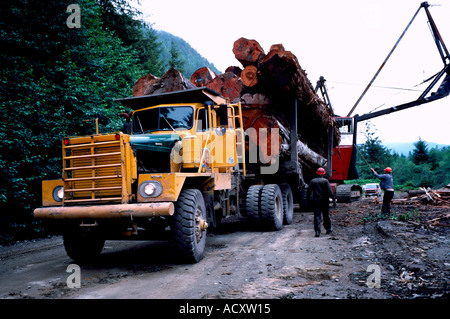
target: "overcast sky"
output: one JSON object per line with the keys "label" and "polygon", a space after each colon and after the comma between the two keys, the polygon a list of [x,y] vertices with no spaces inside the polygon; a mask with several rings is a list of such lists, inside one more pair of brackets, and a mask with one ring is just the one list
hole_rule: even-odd
{"label": "overcast sky", "polygon": [[[154,29],[166,31],[182,38],[223,72],[229,65],[241,66],[232,53],[233,42],[241,37],[257,40],[267,53],[272,44],[282,43],[286,49],[294,53],[314,86],[320,76],[324,76],[333,107],[337,114],[347,115],[423,1],[378,0],[374,1],[360,0],[325,0],[321,1],[301,0],[221,0],[172,0],[168,1],[154,0],[141,0],[140,10],[146,14],[145,19],[153,24]],[[427,21],[425,12],[422,8],[417,17],[371,88],[353,113],[360,115],[417,99],[426,85],[416,86],[444,67],[432,38]],[[383,142],[414,142],[421,138],[426,141],[450,145],[450,96],[434,102],[370,120],[371,125]],[[429,9],[446,44],[450,50],[450,0],[431,0]],[[361,131],[358,136],[358,144],[365,140]]]}

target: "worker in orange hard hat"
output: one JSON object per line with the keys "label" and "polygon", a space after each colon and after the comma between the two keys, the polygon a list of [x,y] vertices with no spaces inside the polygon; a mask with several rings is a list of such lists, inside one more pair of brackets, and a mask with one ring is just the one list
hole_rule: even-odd
{"label": "worker in orange hard hat", "polygon": [[332,191],[331,186],[328,180],[324,178],[325,172],[324,168],[320,167],[316,172],[318,176],[310,181],[307,191],[307,199],[309,203],[310,203],[314,213],[314,223],[315,237],[320,237],[320,226],[323,214],[323,224],[327,234],[331,233],[332,231],[331,221],[329,215],[329,197],[333,198],[334,205],[335,203],[335,197]]}
{"label": "worker in orange hard hat", "polygon": [[387,167],[383,170],[385,174],[377,174],[375,170],[372,167],[371,169],[374,175],[375,176],[380,179],[380,186],[382,190],[384,190],[383,202],[382,207],[382,214],[390,214],[390,203],[394,195],[394,186],[392,173],[392,169],[391,167]]}

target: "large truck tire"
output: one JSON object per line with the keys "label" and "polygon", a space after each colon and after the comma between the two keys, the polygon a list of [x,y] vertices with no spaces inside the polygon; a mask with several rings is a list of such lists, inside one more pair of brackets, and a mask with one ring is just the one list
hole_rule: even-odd
{"label": "large truck tire", "polygon": [[311,211],[311,210],[308,204],[307,191],[308,186],[306,183],[301,189],[299,193],[299,197],[300,211],[304,212]]}
{"label": "large truck tire", "polygon": [[260,223],[261,205],[261,195],[263,187],[263,185],[254,185],[250,186],[247,192],[246,199],[246,210],[247,218],[253,223]]}
{"label": "large truck tire", "polygon": [[261,220],[263,227],[269,230],[281,230],[283,226],[283,204],[282,193],[280,187],[276,184],[268,184],[263,187],[261,195]]}
{"label": "large truck tire", "polygon": [[105,239],[96,234],[92,232],[83,231],[79,230],[68,230],[63,235],[63,239],[64,245],[67,255],[75,261],[80,262],[86,262],[91,261],[98,257],[103,249],[105,241]]}
{"label": "large truck tire", "polygon": [[173,240],[183,262],[194,263],[198,262],[203,258],[206,242],[207,232],[206,230],[207,226],[206,221],[207,220],[205,203],[201,191],[194,189],[186,189],[181,192],[175,207],[172,223]]}
{"label": "large truck tire", "polygon": [[293,194],[290,185],[286,183],[281,183],[283,184],[279,184],[280,189],[281,189],[283,204],[283,224],[288,225],[292,224],[293,218],[294,207],[293,206]]}

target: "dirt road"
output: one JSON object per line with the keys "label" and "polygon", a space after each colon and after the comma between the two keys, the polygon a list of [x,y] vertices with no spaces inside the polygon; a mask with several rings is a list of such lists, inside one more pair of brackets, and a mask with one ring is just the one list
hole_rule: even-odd
{"label": "dirt road", "polygon": [[262,232],[252,227],[244,217],[226,219],[219,232],[208,234],[205,258],[198,264],[177,264],[169,242],[107,241],[103,252],[98,261],[88,264],[80,264],[80,288],[69,288],[67,281],[72,274],[66,270],[74,262],[65,254],[61,236],[24,242],[9,246],[0,247],[0,298],[80,299],[101,298],[199,299],[236,298],[298,299],[311,298],[345,299],[368,298],[390,299],[395,298],[448,298],[450,272],[449,227],[430,225],[427,220],[447,213],[448,209],[437,207],[409,207],[405,205],[395,206],[393,210],[404,216],[414,214],[415,219],[398,220],[374,218],[380,206],[369,199],[350,204],[339,204],[331,213],[334,230],[332,234],[315,238],[312,226],[312,213],[295,212],[293,223],[276,232]]}

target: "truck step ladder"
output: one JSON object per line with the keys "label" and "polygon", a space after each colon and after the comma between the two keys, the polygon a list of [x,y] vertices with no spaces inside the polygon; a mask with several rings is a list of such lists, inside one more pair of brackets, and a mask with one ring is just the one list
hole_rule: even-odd
{"label": "truck step ladder", "polygon": [[235,128],[236,132],[236,137],[237,155],[238,163],[242,163],[242,169],[240,170],[245,177],[246,175],[246,170],[245,147],[245,135],[243,126],[241,102],[237,103],[239,104],[233,105],[231,118],[233,119],[233,124]]}

